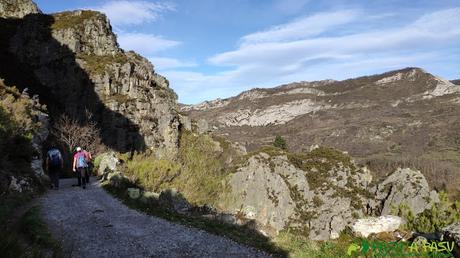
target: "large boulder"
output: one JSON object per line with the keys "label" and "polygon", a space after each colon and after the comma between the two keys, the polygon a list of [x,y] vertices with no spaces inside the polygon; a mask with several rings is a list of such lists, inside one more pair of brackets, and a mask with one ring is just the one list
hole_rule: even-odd
{"label": "large boulder", "polygon": [[398,229],[403,223],[403,219],[397,216],[386,215],[378,217],[371,218],[367,218],[359,219],[351,226],[353,233],[359,237],[367,237],[371,234],[376,234],[386,232],[392,232]]}
{"label": "large boulder", "polygon": [[451,241],[455,242],[454,252],[453,250],[453,252],[455,257],[460,257],[460,222],[456,222],[444,228],[443,229],[444,234],[443,237],[445,241]]}
{"label": "large boulder", "polygon": [[[367,170],[359,169],[345,157],[342,161],[334,160],[334,157],[342,157],[340,152],[321,148],[296,159],[290,154],[265,151],[253,155],[228,178],[229,192],[223,195],[220,205],[225,212],[232,213],[238,218],[242,217],[249,221],[255,221],[259,231],[267,235],[275,235],[281,230],[289,228],[299,231],[315,240],[324,240],[338,237],[340,232],[350,225],[356,218],[364,215],[364,204],[369,196],[365,189],[372,179]],[[327,155],[328,151],[332,151],[334,155]]]}
{"label": "large boulder", "polygon": [[112,173],[117,171],[117,165],[119,164],[119,160],[114,152],[108,152],[100,155],[96,158],[98,161],[97,175],[103,177],[103,179],[107,179],[106,178],[109,173]]}
{"label": "large boulder", "polygon": [[426,179],[420,171],[407,168],[399,168],[382,182],[378,185],[376,193],[376,204],[381,206],[377,207],[382,215],[386,215],[391,213],[392,209],[397,207],[402,203],[407,204],[414,214],[418,214],[431,207],[432,203],[440,201],[436,191],[430,191],[428,183]]}

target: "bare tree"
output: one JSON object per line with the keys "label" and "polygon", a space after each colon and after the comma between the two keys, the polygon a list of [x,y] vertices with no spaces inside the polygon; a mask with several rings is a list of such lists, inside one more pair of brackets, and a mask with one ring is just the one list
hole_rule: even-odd
{"label": "bare tree", "polygon": [[97,127],[97,123],[93,119],[92,113],[86,110],[85,114],[85,118],[83,121],[79,121],[76,119],[71,118],[65,114],[60,116],[54,124],[51,133],[57,140],[65,144],[68,149],[69,153],[71,153],[79,146],[90,152],[94,154],[99,152],[103,147],[101,141],[100,135],[100,131]]}

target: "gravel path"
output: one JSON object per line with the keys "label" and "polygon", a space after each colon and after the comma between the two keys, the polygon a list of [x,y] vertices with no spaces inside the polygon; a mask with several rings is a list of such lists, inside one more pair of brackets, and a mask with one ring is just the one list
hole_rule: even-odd
{"label": "gravel path", "polygon": [[42,210],[43,217],[54,237],[62,242],[64,251],[72,257],[179,257],[267,257],[267,255],[259,251],[243,246],[225,238],[210,234],[204,231],[169,222],[165,220],[147,215],[131,209],[127,207],[104,191],[97,183],[92,183],[86,190],[71,186],[77,179],[62,179],[61,184],[61,189],[57,191],[51,190],[39,200]]}

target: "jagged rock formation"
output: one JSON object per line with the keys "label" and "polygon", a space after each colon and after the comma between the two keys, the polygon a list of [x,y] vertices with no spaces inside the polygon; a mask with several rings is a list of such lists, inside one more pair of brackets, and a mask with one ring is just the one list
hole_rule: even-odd
{"label": "jagged rock formation", "polygon": [[306,154],[289,154],[278,152],[263,151],[250,157],[247,162],[229,177],[228,184],[230,189],[228,195],[223,198],[222,209],[258,223],[258,229],[268,235],[276,235],[280,230],[289,228],[301,231],[312,239],[317,240],[324,240],[338,237],[340,232],[357,218],[362,216],[366,213],[365,204],[371,196],[367,189],[372,177],[368,170],[356,167],[354,163],[345,155],[336,150],[320,148]]}
{"label": "jagged rock formation", "polygon": [[[222,196],[218,208],[225,213],[233,214],[237,223],[244,224],[254,220],[257,230],[272,237],[282,230],[296,231],[314,240],[324,240],[338,238],[340,233],[347,227],[353,227],[356,233],[366,237],[371,233],[391,232],[397,229],[403,222],[400,217],[382,216],[391,214],[391,208],[404,204],[415,214],[419,214],[439,200],[437,193],[430,190],[425,178],[420,172],[409,169],[399,169],[384,180],[375,179],[367,168],[358,166],[348,155],[333,149],[319,147],[309,152],[299,153],[290,153],[274,149],[265,148],[258,152],[249,154],[247,161],[243,162],[234,173],[228,175],[226,182],[227,190]],[[363,219],[370,216],[381,216],[383,217]]]}
{"label": "jagged rock formation", "polygon": [[293,151],[307,150],[312,145],[330,146],[346,151],[361,163],[367,164],[382,177],[399,166],[411,166],[422,170],[431,185],[439,189],[445,189],[453,195],[460,190],[459,185],[452,182],[460,180],[460,169],[456,152],[460,147],[459,133],[460,125],[460,86],[448,81],[434,76],[419,68],[408,68],[381,74],[340,81],[327,80],[323,81],[293,83],[270,89],[255,89],[244,92],[235,97],[205,102],[197,105],[187,105],[180,108],[193,119],[206,119],[215,134],[244,144],[250,151],[271,143],[277,134],[285,138],[289,149]]}
{"label": "jagged rock formation", "polygon": [[36,4],[29,0],[4,0],[0,1],[0,17],[11,18],[22,18],[27,15],[32,14],[41,13]]}
{"label": "jagged rock formation", "polygon": [[[173,153],[177,151],[179,122],[176,103],[177,96],[169,87],[168,82],[165,78],[155,73],[152,64],[146,59],[133,52],[125,52],[119,47],[107,17],[103,14],[92,11],[75,11],[49,15],[37,14],[30,14],[19,20],[1,20],[11,28],[2,36],[8,36],[7,50],[1,54],[12,60],[17,69],[3,68],[1,72],[7,80],[21,87],[30,87],[31,92],[46,96],[42,99],[49,107],[52,117],[65,113],[80,120],[86,109],[92,112],[101,129],[103,142],[110,147],[120,151],[139,150],[151,147],[161,153]],[[21,81],[20,74],[30,74],[30,79]]]}
{"label": "jagged rock formation", "polygon": [[399,169],[397,170],[378,185],[375,196],[375,200],[381,205],[379,213],[386,215],[391,213],[392,207],[398,207],[403,202],[410,208],[414,215],[421,213],[426,209],[429,209],[434,202],[438,202],[439,200],[438,194],[434,191],[430,191],[428,183],[422,173],[408,168],[404,169]]}

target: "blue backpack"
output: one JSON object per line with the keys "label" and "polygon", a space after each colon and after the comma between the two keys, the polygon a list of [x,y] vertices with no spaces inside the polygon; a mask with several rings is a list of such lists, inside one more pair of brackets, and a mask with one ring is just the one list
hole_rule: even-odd
{"label": "blue backpack", "polygon": [[57,149],[52,149],[48,152],[48,156],[50,163],[50,164],[52,167],[56,167],[60,166],[61,162],[61,154],[59,150]]}
{"label": "blue backpack", "polygon": [[86,157],[82,152],[80,156],[79,154],[77,157],[77,168],[86,168],[88,166],[87,163]]}

